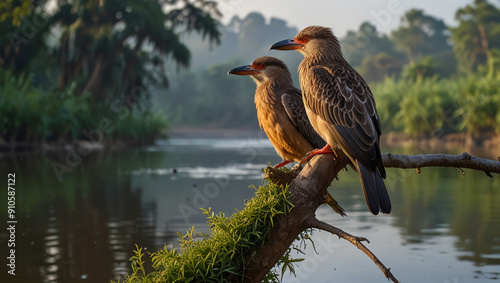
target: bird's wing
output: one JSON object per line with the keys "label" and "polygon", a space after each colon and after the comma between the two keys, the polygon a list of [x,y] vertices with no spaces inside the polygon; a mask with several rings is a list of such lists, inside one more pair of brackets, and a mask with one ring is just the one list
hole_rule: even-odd
{"label": "bird's wing", "polygon": [[325,147],[326,143],[313,128],[308,118],[305,110],[301,92],[295,88],[289,88],[281,97],[281,101],[284,108],[288,116],[292,122],[299,133],[315,148],[320,148]]}
{"label": "bird's wing", "polygon": [[[311,68],[308,74],[308,88],[305,103],[319,117],[333,126],[333,134],[336,141],[346,152],[372,170],[378,167],[382,171],[380,150],[378,144],[380,133],[380,122],[376,110],[373,96],[368,86],[357,72],[341,64],[332,64],[325,66],[319,66]],[[380,172],[384,178],[386,172]]]}

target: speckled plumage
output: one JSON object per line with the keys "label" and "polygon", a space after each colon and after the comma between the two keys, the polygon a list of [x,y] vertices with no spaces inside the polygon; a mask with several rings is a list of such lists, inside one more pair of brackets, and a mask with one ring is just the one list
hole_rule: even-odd
{"label": "speckled plumage", "polygon": [[280,60],[273,57],[266,56],[255,59],[251,66],[266,66],[257,74],[251,74],[257,85],[255,96],[255,102],[259,124],[266,134],[280,157],[285,161],[299,161],[309,152],[316,148],[327,145],[313,129],[307,117],[304,106],[301,92],[293,86],[293,82],[289,71],[285,64]]}
{"label": "speckled plumage", "polygon": [[383,179],[386,175],[382,162],[379,146],[379,137],[381,133],[381,127],[373,95],[370,89],[364,80],[348,63],[342,56],[340,44],[329,28],[318,26],[310,26],[299,32],[296,37],[287,43],[284,41],[280,42],[281,46],[288,44],[294,48],[276,46],[276,49],[295,49],[305,56],[299,67],[299,77],[302,90],[305,108],[309,119],[316,132],[333,148],[340,148],[349,158],[353,166],[359,174],[367,205],[373,214],[384,213],[390,213],[391,209],[390,200]]}

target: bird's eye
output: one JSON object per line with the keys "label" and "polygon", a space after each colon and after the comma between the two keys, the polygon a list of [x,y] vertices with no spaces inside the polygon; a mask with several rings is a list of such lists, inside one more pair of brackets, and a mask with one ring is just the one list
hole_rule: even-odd
{"label": "bird's eye", "polygon": [[265,64],[261,64],[261,68],[264,69],[266,67]]}
{"label": "bird's eye", "polygon": [[309,40],[308,36],[305,36],[303,39],[304,42],[307,42]]}

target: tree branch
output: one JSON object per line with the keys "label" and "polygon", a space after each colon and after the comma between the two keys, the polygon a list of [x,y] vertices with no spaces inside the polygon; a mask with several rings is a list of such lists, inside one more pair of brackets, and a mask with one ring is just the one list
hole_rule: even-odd
{"label": "tree branch", "polygon": [[388,279],[396,283],[399,282],[393,275],[390,270],[390,268],[388,268],[364,245],[363,245],[362,241],[365,241],[369,243],[368,239],[361,237],[354,236],[342,230],[327,223],[318,220],[318,219],[314,218],[308,221],[308,223],[311,228],[315,228],[323,230],[331,233],[335,235],[348,241],[357,247],[367,255],[383,272]]}
{"label": "tree branch", "polygon": [[[324,199],[327,189],[339,171],[350,162],[342,152],[336,151],[338,157],[334,158],[330,154],[315,156],[306,164],[302,170],[297,169],[287,173],[271,167],[266,168],[266,178],[277,184],[284,185],[290,185],[289,190],[291,195],[289,200],[294,206],[288,214],[278,216],[276,224],[267,234],[263,245],[255,248],[252,252],[247,253],[245,275],[241,278],[243,282],[259,282],[276,263],[301,232],[309,228],[315,228],[327,231],[348,241],[363,251],[382,270],[386,277],[394,282],[398,282],[387,267],[367,248],[361,242],[368,241],[366,238],[353,236],[336,227],[316,219],[315,212]],[[468,168],[486,172],[500,173],[500,162],[472,156],[467,153],[459,155],[434,154],[422,155],[396,155],[387,153],[382,156],[384,166],[390,168],[417,168],[429,166]]]}
{"label": "tree branch", "polygon": [[485,172],[488,176],[492,176],[488,173],[500,173],[500,161],[496,161],[473,156],[465,152],[459,155],[437,154],[407,155],[401,155],[388,153],[384,153],[382,156],[384,167],[391,168],[403,168],[401,169],[428,167],[435,166],[444,167],[467,168]]}

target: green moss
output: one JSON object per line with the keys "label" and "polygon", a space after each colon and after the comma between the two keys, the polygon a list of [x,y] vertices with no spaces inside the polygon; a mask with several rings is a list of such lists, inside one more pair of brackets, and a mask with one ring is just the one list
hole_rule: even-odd
{"label": "green moss", "polygon": [[[132,274],[127,276],[124,282],[231,282],[227,279],[234,275],[244,275],[246,263],[245,259],[254,247],[262,245],[264,238],[276,222],[276,215],[285,214],[291,210],[293,206],[288,200],[289,196],[288,186],[285,187],[271,184],[259,187],[254,198],[246,202],[244,210],[238,211],[229,217],[225,216],[223,213],[215,214],[210,210],[203,210],[208,219],[207,223],[210,228],[210,234],[201,234],[202,239],[195,240],[196,235],[193,228],[184,235],[178,233],[180,240],[180,249],[169,249],[165,247],[161,250],[151,254],[152,263],[154,271],[148,274],[145,273],[142,249],[138,248],[135,252],[135,256],[131,258],[132,264]],[[293,263],[303,259],[291,259],[290,254],[292,247],[295,251],[298,247],[292,246],[278,264],[282,266],[282,274],[288,269],[293,272]],[[272,270],[266,277],[264,282],[278,282],[278,274]]]}

